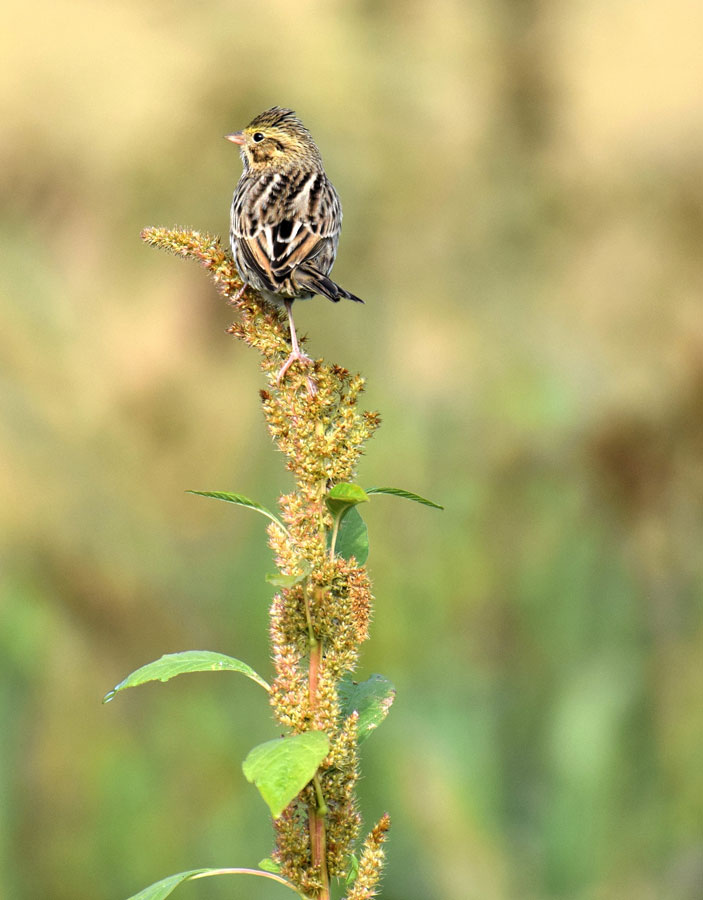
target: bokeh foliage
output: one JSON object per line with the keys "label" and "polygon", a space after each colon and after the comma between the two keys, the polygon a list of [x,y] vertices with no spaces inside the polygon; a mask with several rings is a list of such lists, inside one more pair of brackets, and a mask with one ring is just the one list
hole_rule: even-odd
{"label": "bokeh foliage", "polygon": [[[204,675],[146,688],[104,708],[100,697],[126,673],[165,653],[197,646],[243,657],[266,677],[270,556],[259,519],[185,493],[185,489],[242,491],[270,507],[289,484],[260,419],[256,358],[225,334],[231,316],[202,273],[143,247],[142,226],[182,224],[224,234],[239,160],[221,137],[273,103],[292,106],[311,129],[345,205],[345,224],[335,276],[367,301],[364,308],[310,301],[295,310],[312,350],[368,377],[367,404],[385,420],[359,473],[362,485],[398,483],[446,504],[441,516],[375,497],[366,509],[377,610],[361,673],[384,671],[399,690],[381,734],[364,746],[362,798],[368,824],[389,808],[393,821],[385,899],[505,900],[691,900],[701,895],[703,776],[703,363],[703,191],[700,33],[703,11],[694,0],[606,3],[312,0],[194,4],[39,0],[30,8],[9,0],[0,37],[2,299],[0,449],[1,548],[0,879],[7,897],[103,900],[122,897],[166,874],[195,866],[255,864],[270,851],[270,828],[238,766],[251,745],[275,736],[248,681]],[[184,897],[229,898],[235,888],[209,880],[182,888]],[[279,889],[246,886],[252,900]]]}

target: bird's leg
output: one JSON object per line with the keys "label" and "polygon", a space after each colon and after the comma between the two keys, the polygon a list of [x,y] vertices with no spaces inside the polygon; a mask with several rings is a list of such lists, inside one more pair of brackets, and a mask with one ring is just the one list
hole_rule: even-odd
{"label": "bird's leg", "polygon": [[[288,358],[277,374],[276,379],[278,385],[294,361],[311,362],[311,358],[301,351],[298,344],[296,331],[293,318],[292,309],[293,301],[287,299],[283,301],[287,311],[291,338],[292,350]],[[317,387],[314,380],[309,376],[307,376],[308,391],[311,397],[317,393]]]}
{"label": "bird's leg", "polygon": [[245,281],[241,287],[236,293],[230,300],[229,302],[233,304],[237,303],[242,297],[248,286],[248,285]]}

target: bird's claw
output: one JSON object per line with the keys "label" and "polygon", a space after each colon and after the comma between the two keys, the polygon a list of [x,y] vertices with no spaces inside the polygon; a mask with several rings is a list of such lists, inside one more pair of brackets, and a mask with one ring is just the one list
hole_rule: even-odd
{"label": "bird's claw", "polygon": [[248,285],[245,281],[233,297],[231,297],[229,302],[232,304],[238,303],[242,298],[248,286]]}
{"label": "bird's claw", "polygon": [[[301,351],[294,350],[283,365],[279,370],[276,376],[276,384],[278,386],[288,370],[294,362],[299,361],[304,367],[312,363],[312,359]],[[308,375],[306,377],[309,395],[314,397],[317,392],[317,386],[313,378]]]}

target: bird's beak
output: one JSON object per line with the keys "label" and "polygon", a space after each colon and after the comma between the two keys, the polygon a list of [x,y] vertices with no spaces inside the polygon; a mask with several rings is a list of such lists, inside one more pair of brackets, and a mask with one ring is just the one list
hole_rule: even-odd
{"label": "bird's beak", "polygon": [[234,143],[240,145],[244,145],[245,141],[244,133],[241,131],[235,133],[229,134],[224,136],[226,140]]}

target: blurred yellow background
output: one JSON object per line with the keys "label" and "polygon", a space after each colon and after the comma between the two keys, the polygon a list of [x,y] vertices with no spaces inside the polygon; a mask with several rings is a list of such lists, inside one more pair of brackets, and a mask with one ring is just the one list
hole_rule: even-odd
{"label": "blurred yellow background", "polygon": [[[0,884],[11,900],[119,900],[167,874],[198,866],[256,864],[272,846],[265,808],[239,769],[247,750],[276,733],[258,686],[232,675],[198,675],[124,694],[104,708],[101,695],[129,672],[166,652],[199,647],[231,653],[268,675],[266,572],[272,568],[263,519],[183,492],[187,489],[240,491],[270,506],[290,482],[264,428],[256,390],[263,385],[254,354],[224,333],[233,316],[202,271],[140,243],[142,226],[179,224],[225,235],[240,159],[223,137],[272,104],[294,107],[315,137],[344,204],[345,220],[335,276],[367,304],[300,303],[295,317],[313,352],[367,375],[366,405],[384,416],[359,473],[361,484],[402,486],[446,504],[444,514],[379,496],[366,509],[377,607],[359,675],[382,671],[398,685],[398,699],[384,727],[363,748],[362,805],[367,826],[387,809],[393,817],[384,900],[692,900],[703,896],[703,103],[703,6],[696,0],[354,2],[334,0],[187,3],[9,0],[0,34],[0,187],[2,191],[0,497],[2,513],[0,711]],[[210,879],[178,890],[186,898],[269,898],[286,891],[257,880]]]}

